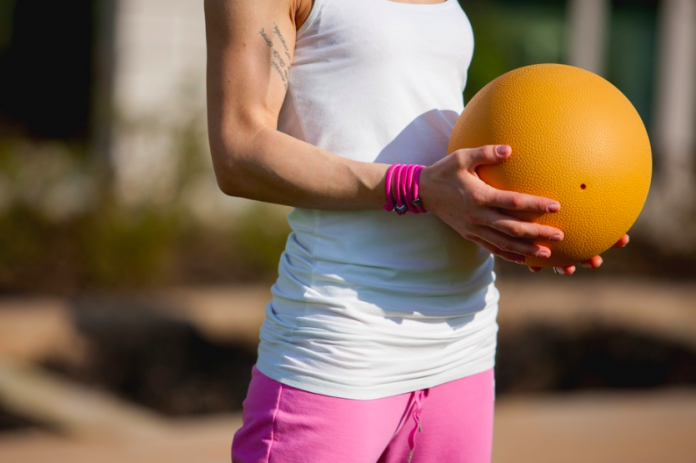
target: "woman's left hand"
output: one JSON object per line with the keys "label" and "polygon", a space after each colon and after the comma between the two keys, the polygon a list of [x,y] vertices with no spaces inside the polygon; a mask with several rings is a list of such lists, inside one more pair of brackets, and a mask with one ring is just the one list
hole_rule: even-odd
{"label": "woman's left hand", "polygon": [[[601,266],[603,262],[601,256],[597,255],[581,263],[583,267],[591,269],[597,268]],[[562,275],[572,275],[576,269],[575,264],[563,267],[555,267],[556,273]],[[629,237],[626,233],[619,241],[612,246],[615,248],[624,248],[629,242]],[[541,271],[541,267],[530,266],[529,269],[534,273]]]}

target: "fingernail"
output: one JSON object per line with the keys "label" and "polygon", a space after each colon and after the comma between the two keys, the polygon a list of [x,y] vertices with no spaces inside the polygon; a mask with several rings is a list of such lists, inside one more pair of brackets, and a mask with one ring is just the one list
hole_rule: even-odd
{"label": "fingernail", "polygon": [[546,250],[542,250],[537,253],[537,257],[544,258],[549,258],[551,254],[549,251]]}
{"label": "fingernail", "polygon": [[509,146],[505,145],[499,145],[498,147],[497,145],[496,151],[499,156],[503,156],[507,155],[510,148]]}
{"label": "fingernail", "polygon": [[560,205],[558,204],[552,204],[547,207],[547,211],[553,213],[560,211]]}
{"label": "fingernail", "polygon": [[557,241],[555,242],[561,241],[563,240],[563,236],[560,234],[555,234],[550,237],[551,242],[552,241]]}

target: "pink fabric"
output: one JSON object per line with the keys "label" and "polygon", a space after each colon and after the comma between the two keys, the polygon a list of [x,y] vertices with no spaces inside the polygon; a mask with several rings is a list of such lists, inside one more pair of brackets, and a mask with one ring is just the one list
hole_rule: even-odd
{"label": "pink fabric", "polygon": [[491,458],[494,399],[494,375],[492,369],[475,375],[424,390],[380,399],[364,401],[338,398],[314,394],[282,384],[265,376],[254,367],[248,395],[244,403],[244,425],[235,435],[232,447],[232,463],[406,463],[489,463]]}

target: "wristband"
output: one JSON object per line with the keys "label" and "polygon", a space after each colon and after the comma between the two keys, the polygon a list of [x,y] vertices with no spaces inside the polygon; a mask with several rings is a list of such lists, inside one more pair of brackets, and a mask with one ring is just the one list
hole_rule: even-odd
{"label": "wristband", "polygon": [[395,206],[394,201],[392,195],[392,182],[394,171],[398,165],[393,165],[388,168],[386,175],[385,184],[385,190],[387,202],[383,208],[386,211],[391,212],[395,211]]}
{"label": "wristband", "polygon": [[386,174],[385,185],[385,193],[387,201],[383,208],[385,211],[396,212],[400,215],[410,212],[415,214],[428,212],[422,205],[419,195],[419,189],[420,173],[425,166],[412,164],[408,165],[396,164],[389,167]]}
{"label": "wristband", "polygon": [[419,195],[419,184],[421,171],[423,170],[424,166],[418,166],[415,171],[414,175],[414,179],[412,191],[413,197],[412,203],[418,211],[420,213],[426,213],[427,211],[422,205],[421,199]]}
{"label": "wristband", "polygon": [[395,176],[395,180],[396,204],[395,210],[398,215],[403,215],[408,211],[408,207],[405,203],[405,199],[402,192],[402,185],[403,183],[402,172],[409,166],[405,165],[397,165],[394,176]]}

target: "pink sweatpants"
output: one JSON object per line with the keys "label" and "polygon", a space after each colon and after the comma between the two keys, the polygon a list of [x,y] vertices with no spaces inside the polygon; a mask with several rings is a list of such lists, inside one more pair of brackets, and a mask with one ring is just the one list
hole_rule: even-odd
{"label": "pink sweatpants", "polygon": [[244,403],[243,426],[235,435],[232,446],[232,463],[407,463],[490,463],[492,442],[494,399],[494,374],[492,369],[481,373],[432,388],[375,400],[351,400],[315,394],[282,384],[265,376],[254,367],[248,395]]}

